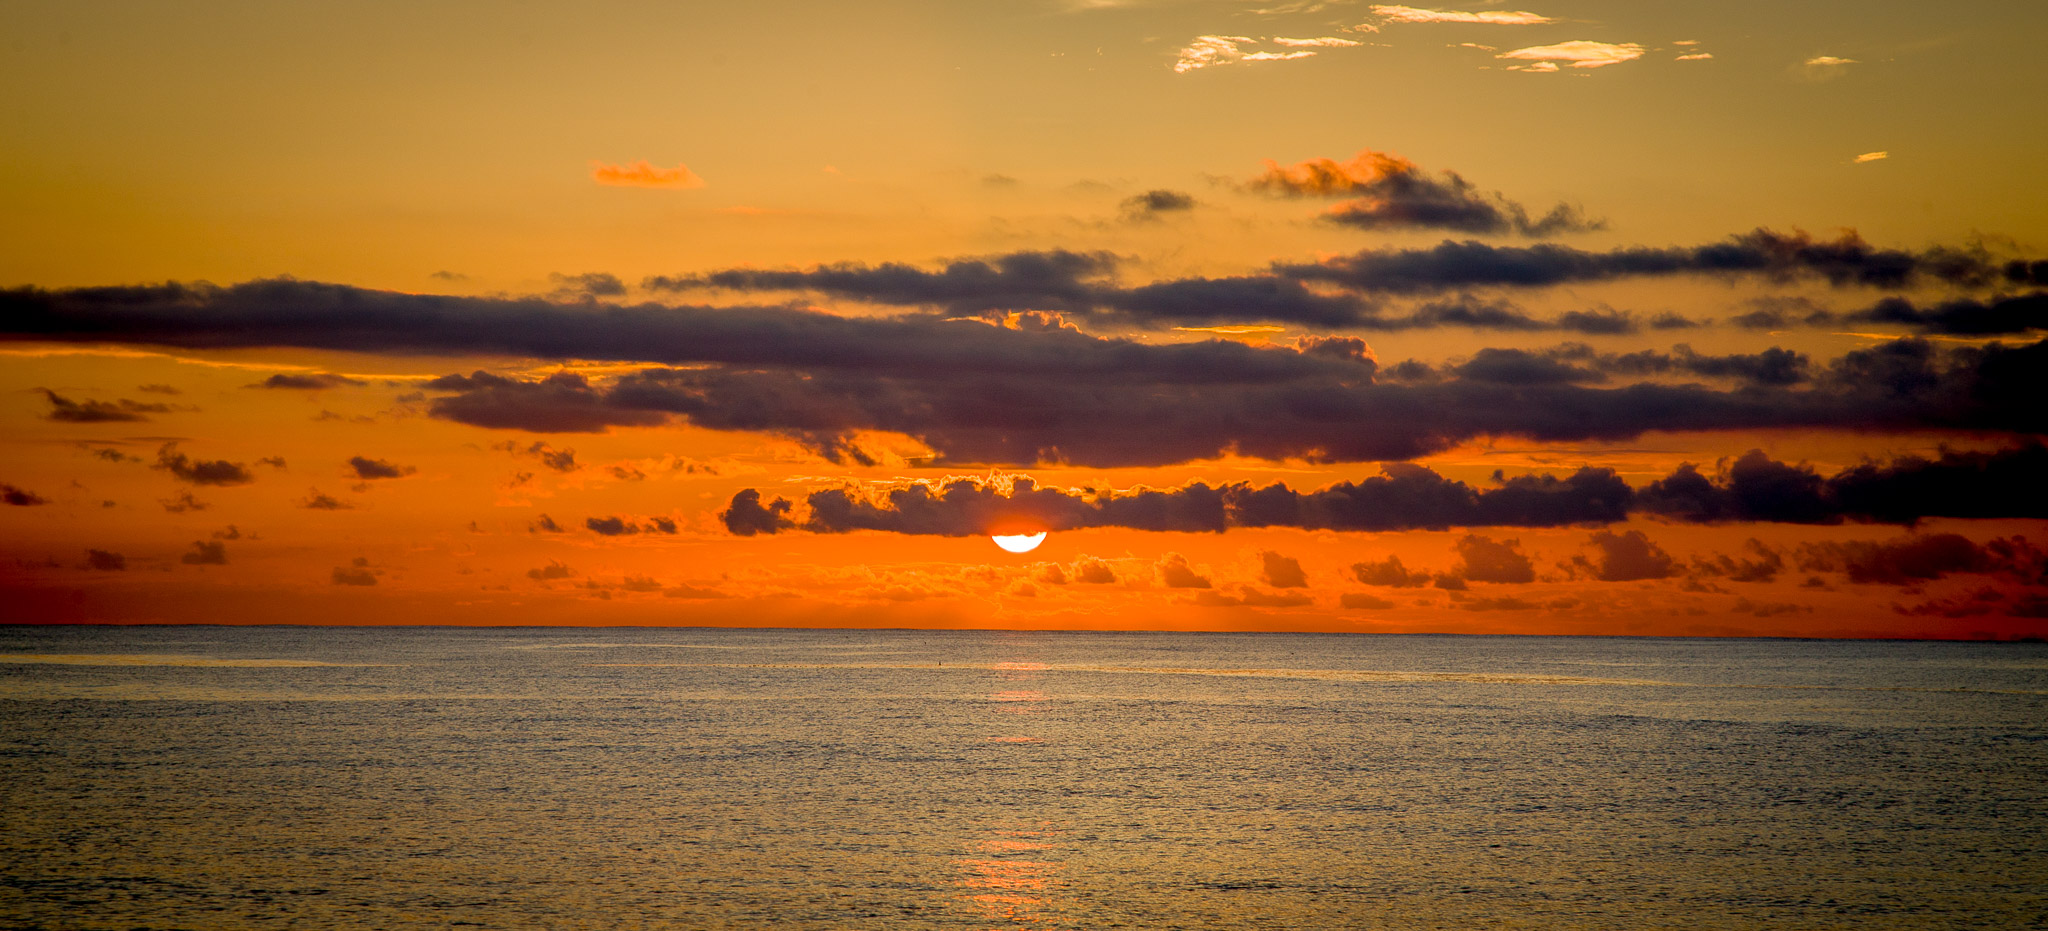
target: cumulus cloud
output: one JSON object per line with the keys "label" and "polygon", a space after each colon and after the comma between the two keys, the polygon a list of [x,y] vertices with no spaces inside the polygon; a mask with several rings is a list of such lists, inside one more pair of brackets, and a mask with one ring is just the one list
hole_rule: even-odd
{"label": "cumulus cloud", "polygon": [[1529,557],[1519,552],[1519,540],[1496,541],[1480,535],[1467,535],[1453,545],[1462,560],[1455,574],[1469,581],[1495,583],[1525,583],[1534,581],[1535,577],[1533,565]]}
{"label": "cumulus cloud", "polygon": [[1785,559],[1781,552],[1755,538],[1751,538],[1744,542],[1743,554],[1733,555],[1722,553],[1694,557],[1692,567],[1694,572],[1704,575],[1720,577],[1737,582],[1771,582],[1785,567]]}
{"label": "cumulus cloud", "polygon": [[2048,330],[2048,292],[2035,291],[2019,295],[1998,297],[1987,301],[1960,299],[1923,306],[1904,298],[1886,298],[1866,310],[1846,315],[1849,321],[1901,325],[1922,333],[1970,336],[2009,335]]}
{"label": "cumulus cloud", "polygon": [[1350,568],[1355,578],[1362,584],[1392,587],[1419,587],[1430,582],[1432,577],[1429,573],[1408,570],[1397,556],[1388,556],[1385,560],[1354,563]]}
{"label": "cumulus cloud", "polygon": [[2012,573],[2037,584],[2047,580],[2042,578],[2043,554],[2026,540],[2017,537],[1998,539],[1980,545],[1956,533],[1907,536],[1884,541],[1821,542],[1802,544],[1797,551],[1801,570],[1845,573],[1851,582],[1869,584],[1911,585],[1936,580],[1952,574]]}
{"label": "cumulus cloud", "polygon": [[1494,11],[1466,12],[1424,9],[1399,5],[1374,5],[1369,9],[1385,23],[1402,24],[1451,23],[1506,25],[1540,25],[1558,22],[1555,18],[1524,11]]}
{"label": "cumulus cloud", "polygon": [[529,578],[541,581],[565,579],[575,575],[575,570],[558,561],[551,560],[546,566],[528,570],[526,574]]}
{"label": "cumulus cloud", "polygon": [[1586,40],[1573,40],[1555,44],[1522,48],[1500,53],[1496,58],[1532,62],[1524,70],[1554,71],[1560,66],[1582,69],[1595,69],[1635,60],[1643,55],[1645,47],[1634,43],[1617,44]]}
{"label": "cumulus cloud", "polygon": [[368,559],[364,557],[355,557],[349,566],[332,568],[331,577],[332,584],[352,586],[372,586],[378,584],[377,572],[370,568]]}
{"label": "cumulus cloud", "polygon": [[125,557],[119,553],[96,549],[87,549],[86,554],[86,560],[83,567],[88,570],[97,571],[124,571],[127,567]]}
{"label": "cumulus cloud", "polygon": [[224,543],[214,539],[214,541],[193,541],[191,550],[181,556],[181,562],[188,565],[225,565],[228,561]]}
{"label": "cumulus cloud", "polygon": [[385,460],[358,456],[349,459],[349,466],[355,477],[366,480],[377,479],[394,479],[414,474],[418,470],[414,467],[397,465]]}
{"label": "cumulus cloud", "polygon": [[317,488],[309,490],[307,496],[298,502],[298,506],[306,509],[336,511],[354,509],[354,504],[334,497],[321,492]]}
{"label": "cumulus cloud", "polygon": [[1591,559],[1583,555],[1573,557],[1573,564],[1601,581],[1628,581],[1662,579],[1674,574],[1675,560],[1639,530],[1628,530],[1621,534],[1604,531],[1594,532],[1586,543],[1597,552]]}
{"label": "cumulus cloud", "polygon": [[591,162],[591,177],[600,185],[674,189],[702,188],[706,182],[681,162],[672,168],[660,168],[643,159],[628,165],[613,165],[597,161]]}
{"label": "cumulus cloud", "polygon": [[1366,149],[1346,163],[1322,157],[1283,167],[1269,159],[1264,173],[1247,184],[1247,189],[1282,196],[1351,198],[1322,215],[1328,221],[1365,229],[1432,228],[1482,234],[1519,233],[1528,237],[1600,229],[1604,224],[1586,219],[1577,208],[1560,203],[1543,216],[1532,220],[1527,209],[1495,192],[1482,192],[1453,171],[1431,175],[1403,157]]}
{"label": "cumulus cloud", "polygon": [[1259,555],[1261,562],[1259,581],[1274,588],[1302,588],[1308,585],[1305,573],[1297,559],[1285,556],[1273,551],[1261,551]]}
{"label": "cumulus cloud", "polygon": [[245,465],[224,460],[195,460],[177,450],[177,443],[165,443],[158,451],[157,462],[151,467],[169,472],[179,479],[197,485],[229,486],[251,483],[256,479]]}
{"label": "cumulus cloud", "polygon": [[1155,567],[1162,583],[1169,588],[1183,588],[1206,589],[1212,587],[1211,581],[1194,570],[1183,555],[1169,552],[1162,556]]}

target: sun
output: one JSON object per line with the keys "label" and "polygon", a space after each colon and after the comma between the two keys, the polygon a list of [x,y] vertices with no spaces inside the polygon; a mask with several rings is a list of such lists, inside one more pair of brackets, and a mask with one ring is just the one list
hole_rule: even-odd
{"label": "sun", "polygon": [[995,535],[990,538],[1001,548],[1012,553],[1023,553],[1032,551],[1040,545],[1047,537],[1047,532],[1042,531],[1031,535]]}

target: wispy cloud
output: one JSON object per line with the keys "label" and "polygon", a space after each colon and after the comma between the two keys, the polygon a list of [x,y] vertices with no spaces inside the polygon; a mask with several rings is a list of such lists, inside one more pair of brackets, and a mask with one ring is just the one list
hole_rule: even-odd
{"label": "wispy cloud", "polygon": [[1473,233],[1518,232],[1529,237],[1600,228],[1599,223],[1586,220],[1575,208],[1561,204],[1543,217],[1531,221],[1526,209],[1496,193],[1482,192],[1452,171],[1432,176],[1405,158],[1366,149],[1347,164],[1323,157],[1284,167],[1268,160],[1265,173],[1247,185],[1253,190],[1289,196],[1355,197],[1324,214],[1329,221],[1362,228],[1441,228]]}
{"label": "wispy cloud", "polygon": [[1855,157],[1853,161],[1858,164],[1872,162],[1889,158],[1887,151],[1875,151],[1862,154]]}
{"label": "wispy cloud", "polygon": [[[1205,35],[1196,38],[1180,51],[1172,69],[1177,73],[1184,73],[1208,67],[1244,62],[1295,60],[1314,56],[1317,52],[1302,48],[1286,52],[1247,51],[1240,46],[1262,41],[1253,37]],[[1288,40],[1292,42],[1328,47],[1324,40]],[[1328,44],[1340,43],[1346,40],[1328,40]]]}
{"label": "wispy cloud", "polygon": [[1501,53],[1497,58],[1532,62],[1520,70],[1543,71],[1555,71],[1560,65],[1581,69],[1595,69],[1634,60],[1641,57],[1645,50],[1643,46],[1633,43],[1614,44],[1587,40],[1573,40],[1549,45],[1528,47]]}
{"label": "wispy cloud", "polygon": [[1526,11],[1499,11],[1471,12],[1424,9],[1400,5],[1373,5],[1370,10],[1387,23],[1462,23],[1504,25],[1538,25],[1558,22],[1554,18]]}
{"label": "wispy cloud", "polygon": [[673,168],[658,168],[644,159],[629,165],[613,165],[596,161],[592,162],[592,178],[602,185],[679,189],[702,188],[706,182],[680,162]]}
{"label": "wispy cloud", "polygon": [[1711,60],[1715,56],[1711,53],[1703,52],[1679,55],[1673,60],[1680,61],[1690,61]]}
{"label": "wispy cloud", "polygon": [[1363,44],[1356,41],[1333,37],[1299,38],[1275,37],[1271,40],[1276,44],[1294,48],[1320,48],[1355,47]]}

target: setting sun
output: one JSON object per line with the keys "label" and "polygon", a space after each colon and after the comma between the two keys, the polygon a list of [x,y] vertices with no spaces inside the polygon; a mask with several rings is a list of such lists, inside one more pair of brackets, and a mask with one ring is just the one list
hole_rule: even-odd
{"label": "setting sun", "polygon": [[990,538],[1001,548],[1012,553],[1026,553],[1035,549],[1047,538],[1047,533],[1042,531],[1036,534],[1026,535],[1022,534],[1012,535],[995,535]]}

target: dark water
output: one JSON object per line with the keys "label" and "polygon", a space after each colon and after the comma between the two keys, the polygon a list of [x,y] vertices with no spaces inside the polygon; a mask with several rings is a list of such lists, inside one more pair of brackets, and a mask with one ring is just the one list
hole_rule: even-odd
{"label": "dark water", "polygon": [[2023,928],[2048,924],[2048,646],[2019,644],[1251,635],[604,630],[0,628],[0,927],[61,928],[324,927],[982,929],[1187,928]]}

